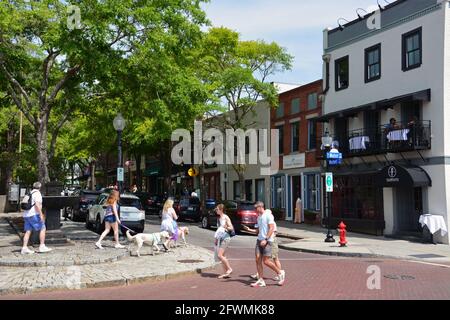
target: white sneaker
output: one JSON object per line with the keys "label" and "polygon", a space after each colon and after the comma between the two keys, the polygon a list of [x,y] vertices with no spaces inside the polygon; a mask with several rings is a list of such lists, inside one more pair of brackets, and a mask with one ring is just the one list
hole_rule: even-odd
{"label": "white sneaker", "polygon": [[262,279],[260,279],[254,283],[251,284],[252,287],[266,287],[266,284],[264,280]]}
{"label": "white sneaker", "polygon": [[44,245],[41,245],[39,248],[39,253],[46,253],[51,251],[53,250],[49,248]]}
{"label": "white sneaker", "polygon": [[120,244],[116,244],[115,247],[117,249],[122,249],[126,247]]}
{"label": "white sneaker", "polygon": [[98,242],[94,244],[96,245],[95,246],[99,249],[104,249],[101,244],[102,243]]}
{"label": "white sneaker", "polygon": [[276,281],[280,281],[280,277],[278,275],[274,277],[273,280]]}
{"label": "white sneaker", "polygon": [[250,275],[250,279],[251,278],[254,280],[258,280],[259,278],[259,276],[257,272],[256,274]]}
{"label": "white sneaker", "polygon": [[281,270],[279,277],[278,275],[279,279],[278,285],[281,286],[285,283],[285,271],[283,270]]}
{"label": "white sneaker", "polygon": [[36,251],[31,250],[27,247],[23,247],[21,251],[22,256],[23,255],[28,254],[34,254],[35,252]]}

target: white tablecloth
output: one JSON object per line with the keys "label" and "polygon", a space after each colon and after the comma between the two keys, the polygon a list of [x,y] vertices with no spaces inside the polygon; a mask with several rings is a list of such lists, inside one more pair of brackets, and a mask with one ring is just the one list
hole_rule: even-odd
{"label": "white tablecloth", "polygon": [[425,224],[433,235],[434,234],[440,230],[441,232],[441,236],[445,236],[446,235],[448,231],[446,226],[445,221],[443,216],[435,215],[427,214],[429,215],[421,215],[419,221],[424,228]]}
{"label": "white tablecloth", "polygon": [[370,142],[370,138],[367,136],[357,136],[359,137],[354,137],[349,139],[349,144],[350,150],[366,150],[366,143],[368,143]]}
{"label": "white tablecloth", "polygon": [[398,130],[394,130],[388,133],[387,138],[390,141],[407,141],[408,139],[408,133],[411,131],[408,129],[402,129]]}

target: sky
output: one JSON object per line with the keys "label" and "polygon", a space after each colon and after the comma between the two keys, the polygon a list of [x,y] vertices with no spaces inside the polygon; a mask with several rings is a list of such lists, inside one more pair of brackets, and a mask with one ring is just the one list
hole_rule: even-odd
{"label": "sky", "polygon": [[[334,28],[338,26],[337,19],[342,18],[352,21],[357,18],[356,10],[360,8],[372,13],[377,7],[377,0],[212,0],[202,6],[213,26],[219,27],[224,26],[239,32],[242,40],[263,40],[267,42],[274,41],[286,49],[294,58],[292,70],[276,74],[270,81],[297,84],[305,84],[322,78],[323,30],[328,27]],[[386,0],[379,0],[380,4],[385,5]],[[358,10],[363,16],[364,10]],[[395,0],[388,0],[389,4]]]}

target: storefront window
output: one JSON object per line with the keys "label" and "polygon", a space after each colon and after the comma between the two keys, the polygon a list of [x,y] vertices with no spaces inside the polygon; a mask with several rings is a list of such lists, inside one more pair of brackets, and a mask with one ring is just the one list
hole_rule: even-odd
{"label": "storefront window", "polygon": [[261,180],[256,180],[256,201],[261,201],[265,202],[265,180],[263,179],[259,179]]}
{"label": "storefront window", "polygon": [[311,210],[314,211],[320,211],[320,174],[308,174],[310,175],[305,175],[305,184],[306,192],[305,196],[306,198],[305,209]]}
{"label": "storefront window", "polygon": [[383,206],[382,189],[374,186],[374,175],[353,175],[351,176],[336,176],[335,179],[334,191],[332,194],[332,216],[338,218],[344,218],[368,220],[379,220],[383,219]]}
{"label": "storefront window", "polygon": [[273,177],[274,188],[273,189],[273,207],[276,208],[285,208],[285,177],[283,176]]}

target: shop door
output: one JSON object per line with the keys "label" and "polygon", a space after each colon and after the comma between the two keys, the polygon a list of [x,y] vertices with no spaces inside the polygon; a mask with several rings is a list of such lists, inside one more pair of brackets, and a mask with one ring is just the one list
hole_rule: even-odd
{"label": "shop door", "polygon": [[396,220],[395,218],[396,227],[395,228],[396,232],[419,232],[418,213],[416,209],[417,205],[415,199],[415,190],[412,188],[406,188],[396,188]]}
{"label": "shop door", "polygon": [[295,211],[297,199],[300,198],[301,200],[301,176],[293,176],[292,179],[292,190],[291,199],[293,216],[295,215]]}

